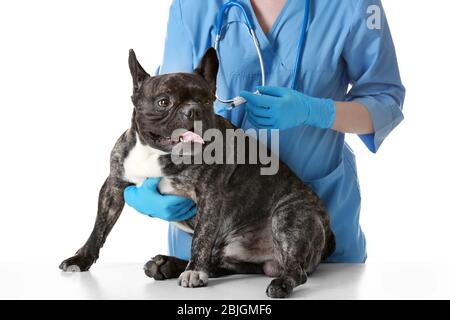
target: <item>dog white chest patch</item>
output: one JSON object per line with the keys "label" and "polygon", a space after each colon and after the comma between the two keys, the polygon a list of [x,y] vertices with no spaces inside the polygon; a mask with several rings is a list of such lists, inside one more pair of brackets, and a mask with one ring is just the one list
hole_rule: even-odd
{"label": "dog white chest patch", "polygon": [[172,182],[169,177],[168,179],[167,177],[161,180],[158,186],[158,191],[162,194],[175,194],[175,191],[172,185]]}
{"label": "dog white chest patch", "polygon": [[[140,141],[138,136],[136,136],[137,142],[124,161],[124,172],[123,179],[139,186],[148,178],[153,177],[163,177],[158,186],[159,192],[163,194],[174,194],[175,192],[172,186],[170,178],[164,177],[158,160],[161,155],[166,154],[159,150],[143,145]],[[179,228],[186,232],[193,234],[193,230],[184,223],[182,222],[176,222],[174,223]]]}
{"label": "dog white chest patch", "polygon": [[137,140],[136,144],[130,152],[124,162],[124,174],[123,179],[127,181],[135,184],[139,186],[144,182],[146,178],[155,177],[162,177],[163,175],[158,159],[162,155],[166,153],[148,146],[142,144],[137,135]]}

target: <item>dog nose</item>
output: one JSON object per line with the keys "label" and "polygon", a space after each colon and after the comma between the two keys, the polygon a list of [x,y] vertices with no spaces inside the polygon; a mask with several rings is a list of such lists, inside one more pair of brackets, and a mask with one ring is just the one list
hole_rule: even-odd
{"label": "dog nose", "polygon": [[197,119],[201,119],[201,108],[197,105],[189,105],[185,106],[180,109],[180,113],[185,117],[190,120]]}

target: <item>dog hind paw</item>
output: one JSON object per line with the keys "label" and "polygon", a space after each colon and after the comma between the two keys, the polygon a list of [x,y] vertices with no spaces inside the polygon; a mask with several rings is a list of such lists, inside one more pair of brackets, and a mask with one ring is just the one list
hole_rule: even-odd
{"label": "dog hind paw", "polygon": [[157,255],[146,263],[144,266],[144,271],[147,276],[156,280],[164,280],[169,279],[178,278],[180,274],[184,271],[187,265],[187,261],[181,260],[177,258],[168,256],[161,255]]}
{"label": "dog hind paw", "polygon": [[208,274],[202,271],[198,271],[188,270],[189,271],[185,271],[179,276],[178,281],[179,285],[186,288],[190,288],[203,287],[207,285],[208,281]]}
{"label": "dog hind paw", "polygon": [[287,298],[292,292],[294,287],[292,283],[293,282],[288,279],[279,278],[272,280],[272,281],[267,288],[266,293],[268,297],[273,298]]}

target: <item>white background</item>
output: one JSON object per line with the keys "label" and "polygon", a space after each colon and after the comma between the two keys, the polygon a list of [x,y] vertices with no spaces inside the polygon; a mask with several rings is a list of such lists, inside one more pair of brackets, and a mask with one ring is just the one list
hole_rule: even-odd
{"label": "white background", "polygon": [[[1,171],[0,196],[0,262],[46,262],[57,268],[60,261],[74,253],[88,237],[95,219],[98,191],[108,173],[109,152],[118,136],[129,126],[132,109],[130,98],[132,84],[127,64],[128,48],[134,48],[143,66],[152,74],[161,61],[168,10],[171,1],[98,1],[0,0],[0,135],[1,143],[0,166]],[[388,138],[377,155],[373,155],[353,136],[349,140],[356,153],[363,197],[361,223],[368,240],[368,263],[449,263],[450,194],[448,185],[450,159],[448,126],[450,122],[450,49],[448,43],[450,2],[443,0],[383,0],[395,42],[403,80],[407,90],[407,98],[404,108],[405,120]],[[143,263],[155,254],[167,252],[166,223],[146,217],[126,208],[103,249],[99,262],[114,261]]]}

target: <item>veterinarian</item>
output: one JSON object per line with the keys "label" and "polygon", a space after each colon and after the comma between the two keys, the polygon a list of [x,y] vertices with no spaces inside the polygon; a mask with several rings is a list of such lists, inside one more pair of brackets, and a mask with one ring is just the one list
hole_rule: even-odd
{"label": "veterinarian", "polygon": [[[216,111],[240,128],[280,128],[280,158],[304,181],[311,186],[326,204],[337,243],[336,251],[327,261],[332,262],[360,263],[366,260],[366,240],[359,224],[361,198],[354,153],[345,142],[345,134],[357,134],[371,152],[376,153],[387,136],[403,119],[402,110],[405,93],[400,77],[394,45],[382,5],[380,0],[344,0],[340,1],[312,0],[306,39],[302,57],[301,69],[295,89],[291,89],[297,57],[297,49],[303,22],[306,0],[238,0],[248,13],[255,26],[256,35],[260,43],[265,66],[266,88],[260,88],[261,96],[252,93],[261,82],[260,64],[247,28],[242,24],[243,18],[239,10],[230,9],[223,26],[224,30],[220,45],[220,67],[218,79],[218,92],[220,96],[233,97],[241,94],[248,102],[244,105],[230,110],[223,104],[215,103]],[[191,72],[207,48],[214,45],[214,26],[217,13],[228,0],[174,0],[170,10],[164,57],[159,73]],[[126,191],[127,203],[142,213],[170,221],[186,220],[195,214],[195,204],[189,199],[159,194],[156,187],[159,180],[149,179],[140,187],[129,187]],[[191,236],[173,225],[169,227],[169,254],[186,260],[190,258]]]}

